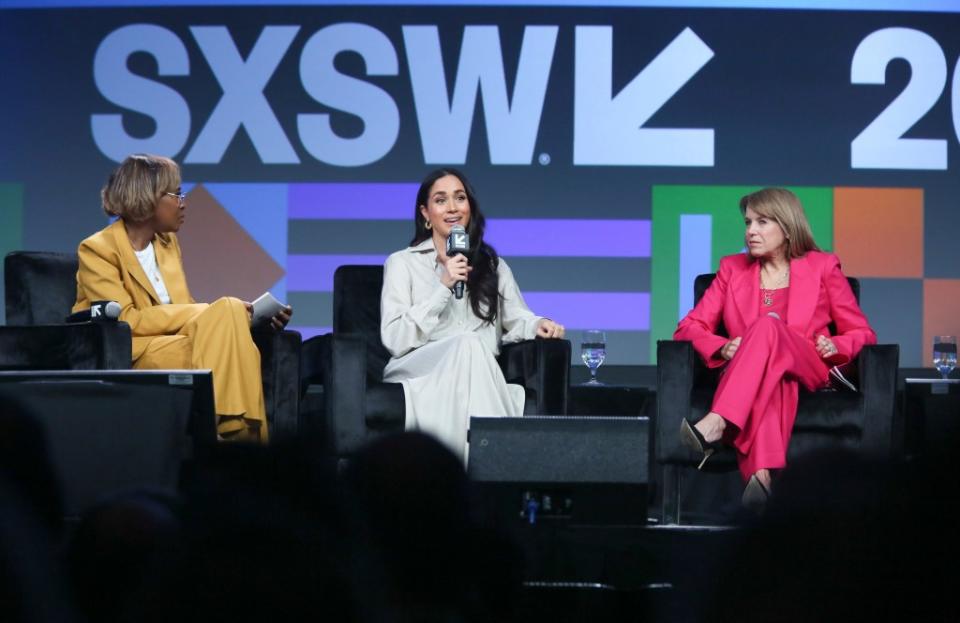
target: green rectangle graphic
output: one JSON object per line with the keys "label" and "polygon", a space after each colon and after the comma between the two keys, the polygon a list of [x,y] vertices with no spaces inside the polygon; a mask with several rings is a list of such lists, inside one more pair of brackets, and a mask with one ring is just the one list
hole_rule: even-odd
{"label": "green rectangle graphic", "polygon": [[[676,327],[681,311],[679,307],[682,254],[693,251],[681,249],[680,218],[687,215],[707,215],[711,217],[709,240],[699,241],[710,246],[711,270],[715,271],[721,257],[744,251],[744,221],[739,209],[739,201],[744,195],[760,189],[760,186],[719,186],[659,185],[652,188],[651,311],[650,361],[656,361],[656,345],[658,340],[670,339]],[[833,187],[787,187],[799,197],[818,245],[824,250],[833,250]]]}

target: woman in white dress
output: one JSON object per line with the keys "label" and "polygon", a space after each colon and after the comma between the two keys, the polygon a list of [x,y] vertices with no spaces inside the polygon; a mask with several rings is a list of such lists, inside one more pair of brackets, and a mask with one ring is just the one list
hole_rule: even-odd
{"label": "woman in white dress", "polygon": [[[381,334],[383,343],[392,356],[384,371],[384,381],[404,384],[407,429],[431,433],[466,461],[468,417],[472,416],[522,416],[525,396],[522,386],[507,384],[495,359],[501,344],[537,338],[562,338],[564,326],[530,312],[507,264],[483,238],[485,221],[471,186],[462,173],[450,168],[433,171],[425,178],[418,191],[414,216],[416,233],[408,248],[392,254],[386,259],[381,304]],[[445,244],[453,226],[462,225],[470,237],[470,252],[447,258]],[[457,300],[452,289],[457,282],[465,282],[463,298]]]}

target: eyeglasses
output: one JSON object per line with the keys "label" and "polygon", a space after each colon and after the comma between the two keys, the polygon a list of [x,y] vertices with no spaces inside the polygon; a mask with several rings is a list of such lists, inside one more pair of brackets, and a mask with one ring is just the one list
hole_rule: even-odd
{"label": "eyeglasses", "polygon": [[182,193],[166,192],[165,195],[173,196],[178,199],[178,205],[183,207],[186,196],[186,193]]}

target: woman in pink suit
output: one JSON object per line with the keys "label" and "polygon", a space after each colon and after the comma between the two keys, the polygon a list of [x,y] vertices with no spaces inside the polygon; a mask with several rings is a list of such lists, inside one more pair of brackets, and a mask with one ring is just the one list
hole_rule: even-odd
{"label": "woman in pink suit", "polygon": [[[876,336],[857,302],[835,255],[818,250],[799,199],[787,189],[767,188],[742,197],[739,207],[744,217],[746,253],[722,257],[715,280],[693,310],[679,324],[673,339],[690,341],[709,368],[725,367],[709,413],[695,424],[685,421],[681,424],[682,443],[703,454],[703,462],[724,442],[735,447],[740,471],[747,484],[742,501],[749,507],[761,508],[770,492],[772,471],[783,468],[797,409],[799,385],[811,391],[829,384],[829,367],[853,360],[864,345],[876,343]],[[716,335],[721,321],[731,337]],[[832,322],[837,330],[833,336],[827,326]]]}

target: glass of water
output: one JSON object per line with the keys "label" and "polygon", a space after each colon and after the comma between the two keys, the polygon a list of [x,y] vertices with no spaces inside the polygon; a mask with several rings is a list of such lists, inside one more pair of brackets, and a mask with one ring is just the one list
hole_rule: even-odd
{"label": "glass of water", "polygon": [[949,375],[956,366],[957,362],[957,340],[956,336],[934,336],[933,349],[933,364],[941,374],[943,379],[947,379]]}
{"label": "glass of water", "polygon": [[581,346],[581,357],[585,365],[589,368],[591,376],[590,380],[585,384],[589,385],[602,385],[597,379],[597,370],[604,361],[606,353],[605,348],[605,335],[603,331],[597,330],[587,330],[582,333]]}

